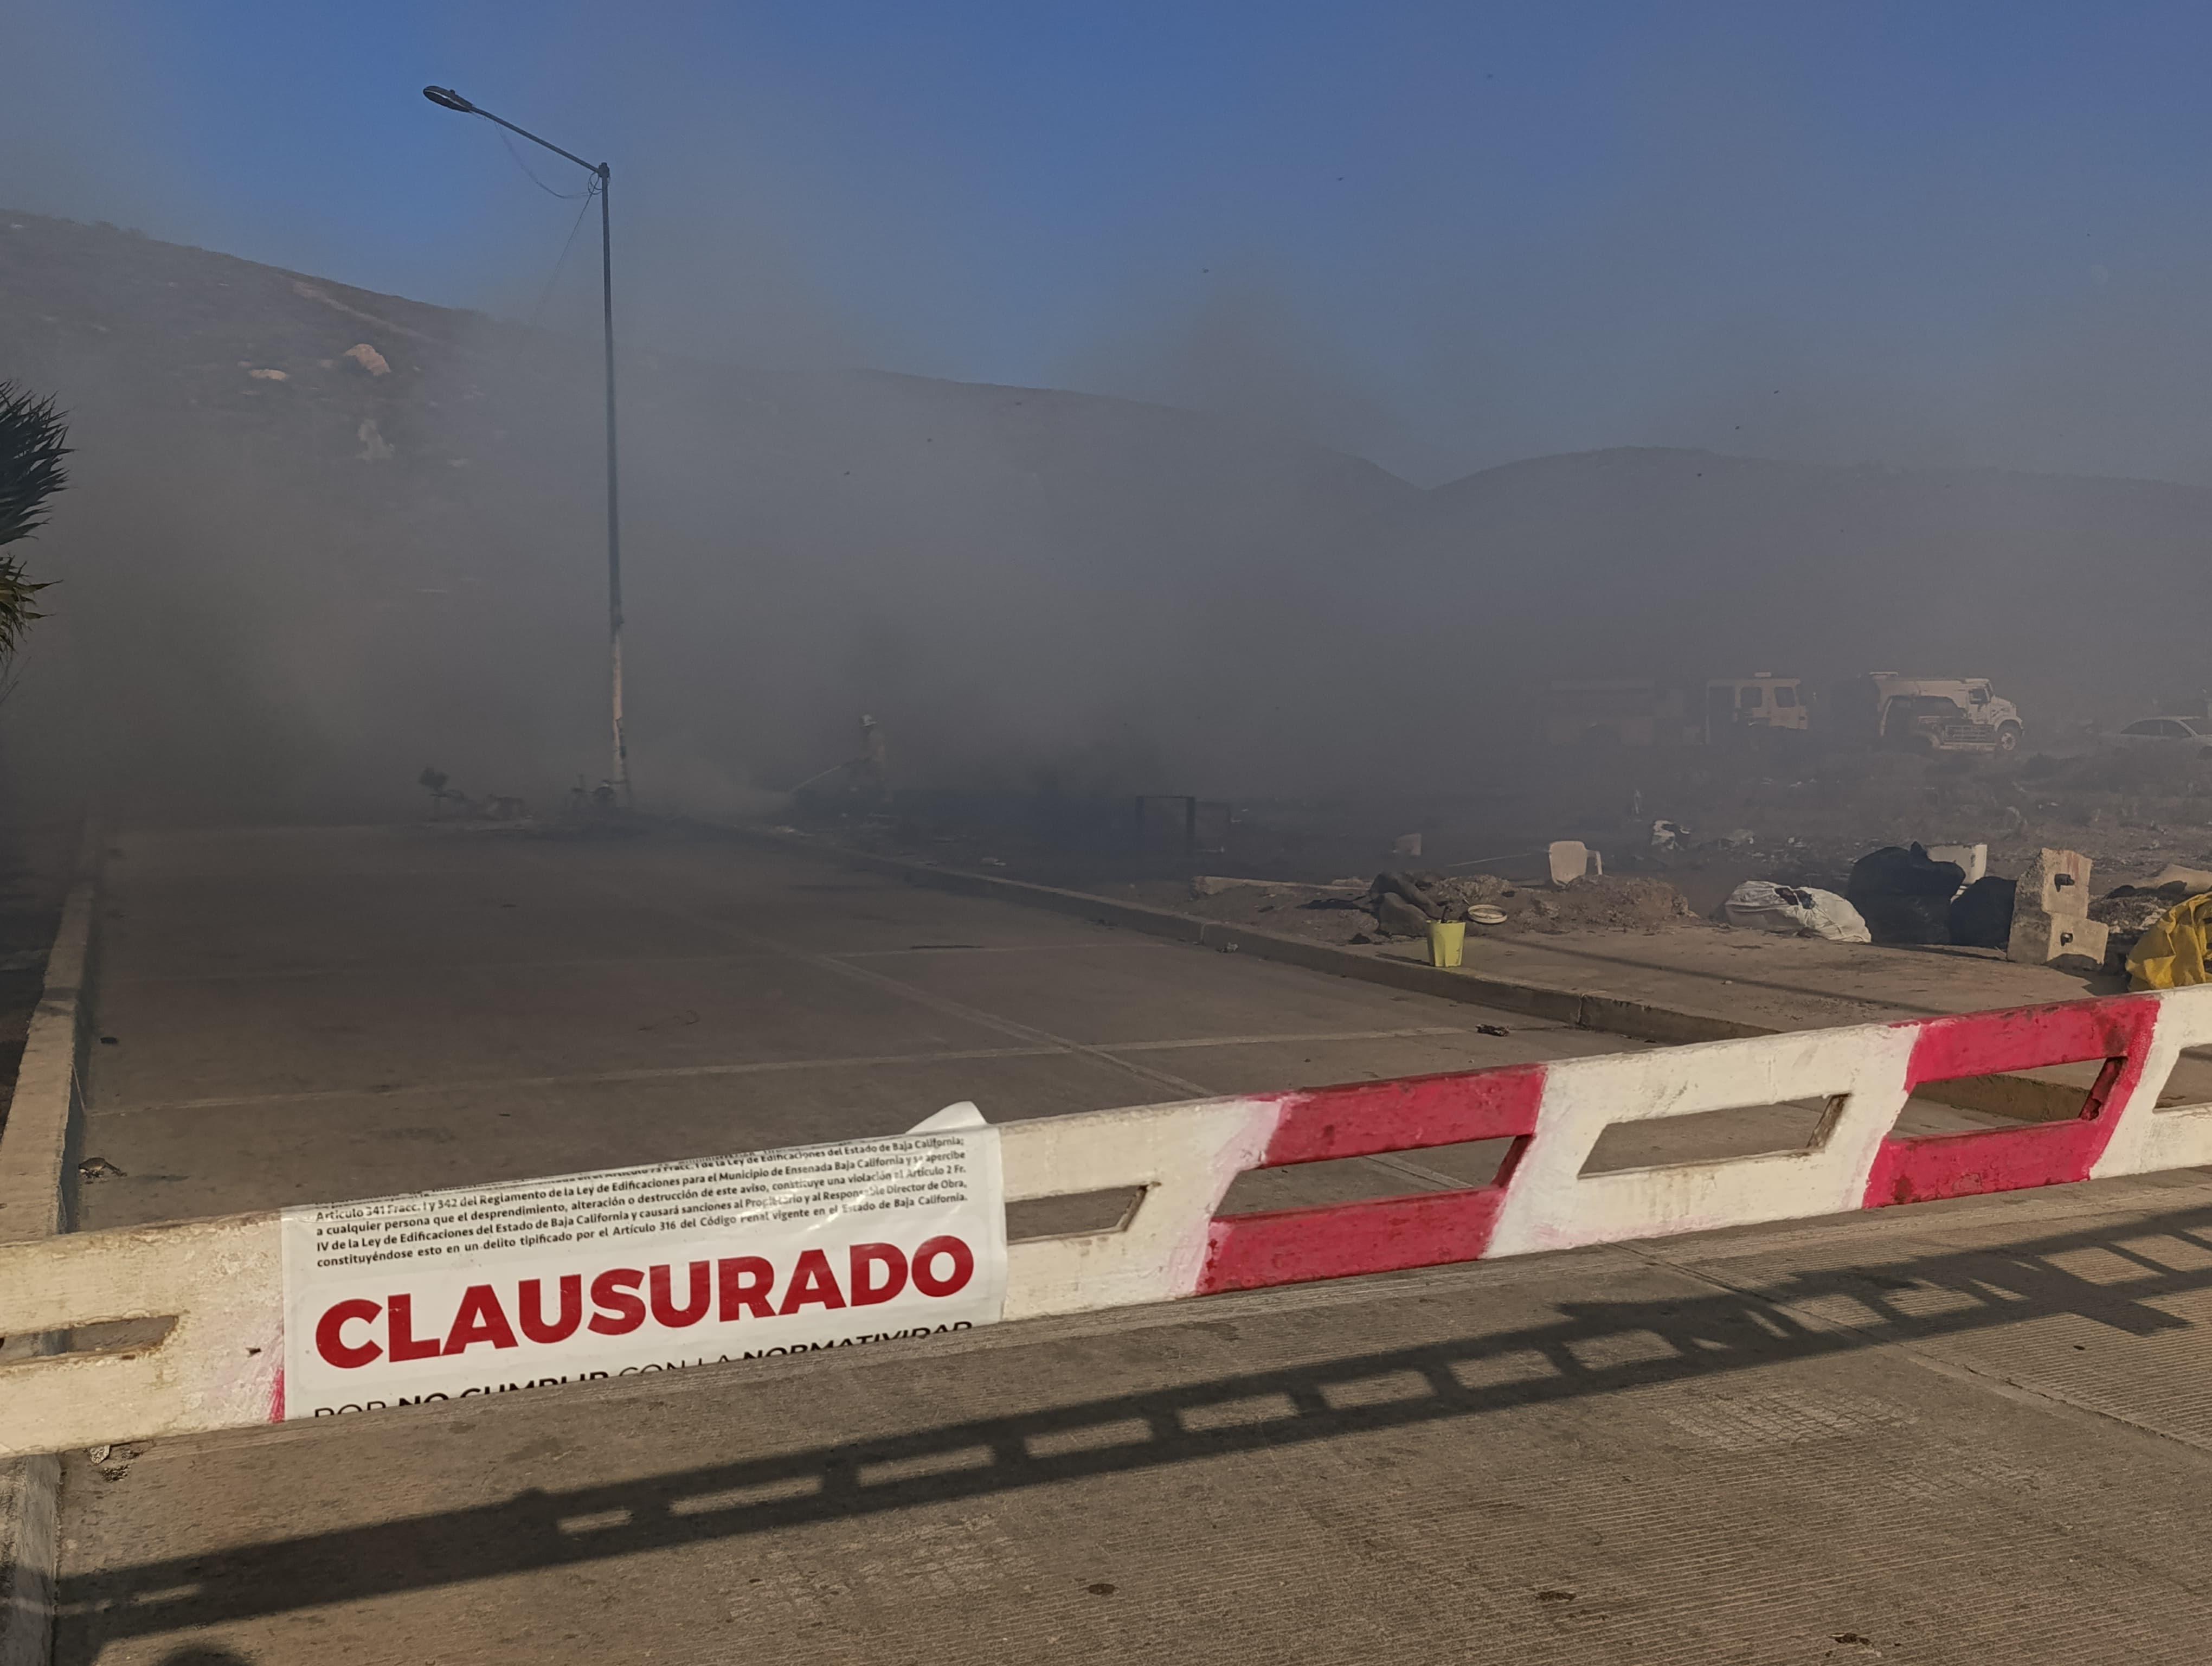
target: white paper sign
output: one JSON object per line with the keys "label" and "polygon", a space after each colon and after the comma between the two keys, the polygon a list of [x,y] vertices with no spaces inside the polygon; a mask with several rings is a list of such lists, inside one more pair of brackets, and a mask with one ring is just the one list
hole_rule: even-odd
{"label": "white paper sign", "polygon": [[301,1418],[971,1328],[1000,1317],[1006,1284],[1005,1217],[998,1134],[963,1106],[903,1135],[283,1212],[282,1225],[286,1332],[279,1416]]}

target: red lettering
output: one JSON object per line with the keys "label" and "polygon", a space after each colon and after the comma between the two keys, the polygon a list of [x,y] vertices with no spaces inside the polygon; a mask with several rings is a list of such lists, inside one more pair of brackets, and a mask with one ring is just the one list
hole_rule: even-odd
{"label": "red lettering", "polygon": [[549,1324],[543,1313],[542,1282],[535,1279],[522,1281],[518,1287],[518,1317],[524,1335],[532,1341],[543,1344],[560,1343],[574,1334],[581,1323],[582,1298],[580,1274],[562,1275],[558,1281],[559,1314],[557,1322]]}
{"label": "red lettering", "polygon": [[599,1310],[589,1321],[589,1329],[600,1334],[612,1335],[625,1335],[641,1327],[646,1314],[646,1302],[635,1292],[645,1276],[642,1269],[617,1268],[600,1273],[592,1282],[590,1296]]}
{"label": "red lettering", "polygon": [[353,1346],[343,1341],[341,1327],[350,1322],[373,1322],[381,1310],[379,1303],[356,1298],[335,1304],[320,1317],[315,1330],[316,1350],[327,1363],[345,1370],[366,1365],[381,1355],[384,1349],[372,1340]]}
{"label": "red lettering", "polygon": [[830,1309],[844,1308],[846,1304],[823,1250],[811,1248],[801,1253],[793,1276],[777,1313],[787,1316],[804,1305],[820,1304]]}
{"label": "red lettering", "polygon": [[442,1350],[447,1355],[459,1354],[474,1343],[488,1341],[497,1348],[511,1348],[520,1346],[492,1286],[481,1285],[467,1288]]}
{"label": "red lettering", "polygon": [[398,1294],[387,1298],[390,1358],[395,1362],[434,1358],[441,1353],[441,1339],[434,1336],[419,1340],[411,1335],[411,1295]]}
{"label": "red lettering", "polygon": [[774,1316],[769,1299],[775,1277],[772,1264],[763,1257],[748,1256],[724,1258],[717,1262],[720,1294],[719,1319],[723,1322],[736,1322],[741,1316],[741,1310],[763,1320]]}
{"label": "red lettering", "polygon": [[[911,1261],[911,1279],[915,1288],[928,1297],[945,1297],[956,1292],[969,1284],[975,1266],[972,1250],[961,1238],[945,1234],[924,1242],[915,1251]],[[934,1261],[940,1255],[951,1257],[951,1273],[940,1279],[934,1273]]]}
{"label": "red lettering", "polygon": [[[851,1304],[855,1307],[878,1304],[891,1300],[905,1287],[908,1266],[903,1252],[890,1243],[860,1243],[851,1247],[849,1285]],[[880,1267],[884,1271],[881,1284],[871,1282],[871,1269]]]}
{"label": "red lettering", "polygon": [[650,1268],[650,1292],[652,1312],[657,1323],[670,1328],[682,1328],[696,1323],[706,1316],[711,1299],[709,1262],[700,1261],[689,1263],[689,1299],[686,1307],[677,1309],[672,1301],[671,1267],[664,1263]]}

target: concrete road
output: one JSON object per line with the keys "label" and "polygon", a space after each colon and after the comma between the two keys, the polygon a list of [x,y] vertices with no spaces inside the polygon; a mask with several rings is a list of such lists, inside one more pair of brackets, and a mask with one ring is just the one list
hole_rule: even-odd
{"label": "concrete road", "polygon": [[[2201,1320],[2212,1314],[2212,1187],[2190,1175],[1019,1326],[857,1355],[772,1361],[76,1457],[67,1475],[62,1662],[866,1661],[2197,1661],[2212,1598],[2190,1534],[2212,1466]],[[1621,1043],[708,841],[564,842],[417,829],[147,836],[119,842],[88,1149],[125,1171],[87,1188],[93,1226],[895,1130],[959,1097],[995,1118],[1603,1049]],[[1255,1176],[1243,1206],[1373,1194],[1474,1177],[1489,1157],[1473,1148]],[[1779,1106],[1674,1133],[1698,1150],[1771,1148],[1805,1112]]]}
{"label": "concrete road", "polygon": [[[88,1225],[110,1226],[900,1131],[949,1103],[972,1098],[992,1121],[1610,1049],[1616,1039],[1272,965],[711,838],[544,840],[453,829],[264,830],[125,836],[113,846],[87,1150],[125,1171],[87,1190]],[[1299,1197],[1407,1189],[1406,1176],[1362,1164],[1352,1175],[1309,1172]]]}

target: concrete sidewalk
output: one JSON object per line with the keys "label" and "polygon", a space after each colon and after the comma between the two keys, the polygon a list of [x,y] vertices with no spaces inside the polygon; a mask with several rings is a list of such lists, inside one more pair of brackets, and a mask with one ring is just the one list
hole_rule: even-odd
{"label": "concrete sidewalk", "polygon": [[772,1362],[153,1448],[107,1468],[74,1460],[62,1662],[561,1661],[931,1663],[967,1660],[1668,1663],[2196,1663],[2212,1605],[2194,1534],[2212,1468],[2204,1320],[2212,1315],[2212,1186],[2195,1176],[2024,1195],[1665,1246],[1589,1251],[1018,1327],[899,1352]]}
{"label": "concrete sidewalk", "polygon": [[1468,945],[1469,968],[1486,974],[1586,987],[1628,999],[1662,1000],[1676,1007],[1788,1029],[1884,1021],[1911,1016],[2074,1000],[2124,987],[2105,978],[2088,979],[2046,966],[2011,964],[1993,951],[1941,947],[1841,944],[1736,929],[1692,925],[1655,933],[1588,932],[1485,935]]}

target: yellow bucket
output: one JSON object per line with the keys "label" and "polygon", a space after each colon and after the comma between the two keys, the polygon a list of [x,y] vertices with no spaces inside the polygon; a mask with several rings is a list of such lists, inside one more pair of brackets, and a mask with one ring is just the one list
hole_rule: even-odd
{"label": "yellow bucket", "polygon": [[1426,928],[1432,966],[1441,969],[1460,968],[1462,964],[1466,927],[1463,921],[1431,922]]}

